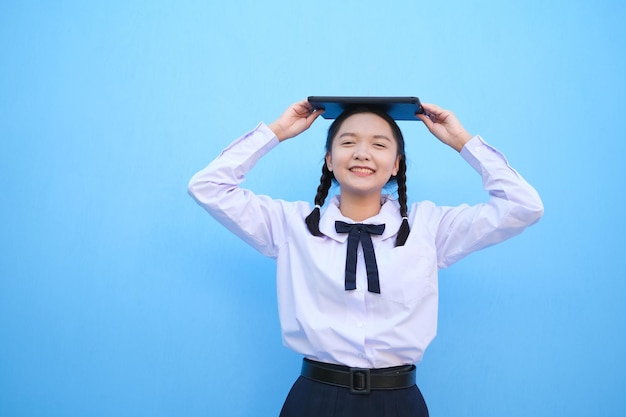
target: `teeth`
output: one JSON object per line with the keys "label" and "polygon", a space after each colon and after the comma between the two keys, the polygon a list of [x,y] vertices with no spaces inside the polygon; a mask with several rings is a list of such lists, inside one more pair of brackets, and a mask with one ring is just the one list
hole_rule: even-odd
{"label": "teeth", "polygon": [[352,168],[351,170],[352,172],[361,173],[373,173],[374,171],[370,169],[366,168]]}

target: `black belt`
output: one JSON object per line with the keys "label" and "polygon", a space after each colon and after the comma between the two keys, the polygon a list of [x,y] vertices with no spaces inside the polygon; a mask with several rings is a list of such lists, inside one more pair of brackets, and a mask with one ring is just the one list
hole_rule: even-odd
{"label": "black belt", "polygon": [[345,366],[316,362],[305,358],[302,367],[301,376],[309,379],[328,384],[342,387],[349,388],[351,393],[360,394],[367,394],[372,390],[389,390],[407,388],[415,385],[416,377],[416,369],[415,365],[408,365],[396,367],[375,369],[361,368],[353,368]]}

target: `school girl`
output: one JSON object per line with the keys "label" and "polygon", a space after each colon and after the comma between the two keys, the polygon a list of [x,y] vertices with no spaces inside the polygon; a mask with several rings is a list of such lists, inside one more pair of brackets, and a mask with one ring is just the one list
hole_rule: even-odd
{"label": "school girl", "polygon": [[[281,142],[306,131],[320,114],[305,100],[292,105],[270,126],[262,123],[227,147],[217,158],[190,180],[189,191],[194,199],[222,224],[260,252],[276,260],[279,315],[284,345],[303,355],[302,373],[289,393],[281,412],[282,417],[333,416],[428,416],[428,410],[415,381],[415,368],[436,332],[438,297],[437,269],[447,267],[472,252],[512,237],[539,220],[543,213],[542,202],[536,191],[509,165],[503,156],[480,137],[469,135],[452,112],[431,104],[423,104],[426,115],[417,115],[435,137],[458,152],[478,173],[489,196],[487,202],[473,206],[442,207],[425,200],[408,206],[406,191],[406,160],[402,133],[393,118],[376,108],[358,107],[347,109],[329,127],[321,179],[313,205],[307,202],[288,202],[253,193],[239,186],[257,161]],[[397,184],[397,198],[384,191],[389,182]],[[339,193],[326,200],[333,181],[339,184]]]}

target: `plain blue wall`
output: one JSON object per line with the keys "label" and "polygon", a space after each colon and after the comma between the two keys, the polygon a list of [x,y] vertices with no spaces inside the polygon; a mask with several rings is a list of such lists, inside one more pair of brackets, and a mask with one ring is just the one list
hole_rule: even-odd
{"label": "plain blue wall", "polygon": [[[0,416],[275,416],[297,373],[301,358],[282,347],[275,304],[274,265],[229,234],[186,196],[187,181],[233,139],[262,120],[270,122],[289,104],[310,95],[413,95],[454,110],[471,132],[480,134],[506,154],[511,162],[541,193],[547,210],[543,220],[518,238],[476,254],[441,273],[440,331],[418,368],[418,381],[434,416],[626,416],[626,324],[626,224],[622,200],[626,171],[623,163],[626,31],[624,2],[616,1],[362,1],[108,1],[0,2],[0,244]],[[479,178],[455,153],[432,138],[418,121],[401,124],[409,143],[409,198],[449,204],[483,201]],[[259,163],[246,186],[279,198],[312,200],[317,182],[327,121],[320,121],[300,138],[284,143]],[[244,372],[252,362],[257,372]]]}

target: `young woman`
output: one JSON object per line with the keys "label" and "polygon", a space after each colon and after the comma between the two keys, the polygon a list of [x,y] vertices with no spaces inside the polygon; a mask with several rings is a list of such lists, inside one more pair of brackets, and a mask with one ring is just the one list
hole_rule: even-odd
{"label": "young woman", "polygon": [[[305,100],[292,105],[274,122],[268,126],[262,123],[227,147],[214,161],[192,178],[188,190],[198,203],[227,228],[265,255],[276,259],[279,313],[284,344],[304,356],[302,375],[295,383],[282,409],[281,416],[378,416],[428,416],[427,407],[415,382],[415,366],[436,333],[438,294],[437,272],[472,252],[512,237],[539,220],[543,213],[542,203],[536,191],[510,166],[502,155],[477,136],[472,137],[451,112],[431,104],[423,104],[427,115],[418,115],[433,135],[457,151],[482,177],[483,187],[490,194],[487,202],[473,206],[442,207],[425,200],[408,206],[406,192],[406,166],[402,133],[392,118],[376,108],[363,107],[348,109],[333,122],[328,132],[325,162],[314,206],[306,202],[286,202],[255,194],[239,186],[247,173],[262,156],[280,143],[305,131],[320,116]],[[383,191],[390,182],[397,183],[397,199]],[[338,183],[340,192],[325,202],[332,183]]]}

